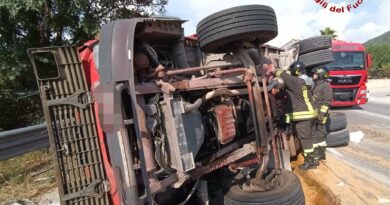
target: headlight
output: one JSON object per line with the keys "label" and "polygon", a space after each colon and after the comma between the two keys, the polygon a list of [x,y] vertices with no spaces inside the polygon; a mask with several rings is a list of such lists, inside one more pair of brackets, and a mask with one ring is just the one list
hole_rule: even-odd
{"label": "headlight", "polygon": [[367,90],[365,89],[360,91],[360,95],[364,95],[367,94]]}

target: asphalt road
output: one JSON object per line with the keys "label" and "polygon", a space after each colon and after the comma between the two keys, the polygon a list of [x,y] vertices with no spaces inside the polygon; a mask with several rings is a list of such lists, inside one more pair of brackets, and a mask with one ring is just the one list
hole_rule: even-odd
{"label": "asphalt road", "polygon": [[[348,122],[348,128],[352,136],[355,131],[360,131],[364,133],[364,137],[360,143],[356,143],[350,142],[348,146],[328,149],[328,153],[353,169],[359,172],[360,176],[353,179],[346,175],[340,176],[352,189],[361,191],[359,195],[365,204],[371,204],[374,202],[379,202],[373,204],[390,204],[390,88],[375,90],[371,95],[368,104],[351,108],[341,108],[333,109],[334,112],[342,112],[346,113]],[[371,186],[369,185],[363,187],[360,185],[368,183],[376,184]]]}
{"label": "asphalt road", "polygon": [[332,110],[339,112],[345,112],[348,120],[348,124],[355,126],[362,126],[364,127],[369,126],[374,128],[378,128],[379,131],[390,131],[390,87],[385,89],[378,89],[374,90],[370,96],[369,101],[367,104],[350,108],[336,108]]}

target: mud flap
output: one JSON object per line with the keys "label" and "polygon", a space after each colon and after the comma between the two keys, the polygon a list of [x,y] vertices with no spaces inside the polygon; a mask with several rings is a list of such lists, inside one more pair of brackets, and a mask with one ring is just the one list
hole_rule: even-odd
{"label": "mud flap", "polygon": [[61,204],[90,204],[109,205],[109,197],[107,193],[110,188],[103,166],[91,97],[85,78],[85,74],[78,53],[77,47],[73,46],[68,47],[33,48],[28,50],[28,54],[33,66],[39,89],[48,130],[50,144],[54,157],[54,163],[61,202]]}

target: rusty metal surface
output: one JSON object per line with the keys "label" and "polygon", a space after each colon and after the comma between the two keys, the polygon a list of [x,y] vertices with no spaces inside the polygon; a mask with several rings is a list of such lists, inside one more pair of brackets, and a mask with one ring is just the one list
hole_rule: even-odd
{"label": "rusty metal surface", "polygon": [[217,126],[216,132],[218,141],[222,144],[226,144],[232,141],[236,135],[235,120],[234,116],[233,115],[233,111],[231,107],[227,105],[221,104],[220,105],[216,105],[213,109],[216,120]]}
{"label": "rusty metal surface", "polygon": [[196,178],[200,177],[217,169],[221,168],[230,164],[248,155],[256,152],[254,146],[251,142],[250,144],[245,144],[242,148],[238,149],[235,151],[217,159],[216,160],[211,162],[204,166],[197,168],[190,172],[190,174],[192,178]]}
{"label": "rusty metal surface", "polygon": [[[256,124],[256,128],[258,129],[256,139],[257,144],[258,148],[262,147],[266,147],[266,146],[268,142],[269,135],[267,131],[264,107],[263,103],[262,90],[260,86],[259,80],[257,77],[257,71],[253,61],[246,51],[242,49],[237,53],[243,62],[245,66],[246,67],[250,70],[252,75],[251,79],[253,84],[252,89],[253,97],[252,106],[253,108],[251,112],[253,112],[256,114],[256,118],[254,120],[254,124]],[[248,85],[248,81],[247,79],[247,83]],[[261,65],[261,60],[260,63]]]}
{"label": "rusty metal surface", "polygon": [[[171,83],[173,87],[174,87],[178,90],[185,90],[187,91],[196,90],[213,89],[224,88],[244,86],[242,78],[240,77],[234,76],[236,77],[217,78],[205,79],[187,80],[183,80]],[[154,83],[143,83],[141,84],[136,84],[135,87],[136,94],[139,95],[150,94],[162,92],[161,87]],[[260,88],[260,92],[264,92],[264,88]]]}
{"label": "rusty metal surface", "polygon": [[165,73],[170,76],[172,75],[183,74],[185,74],[192,73],[215,68],[232,67],[239,66],[243,64],[240,62],[233,62],[235,63],[230,63],[214,65],[207,66],[195,67],[183,69],[170,70]]}
{"label": "rusty metal surface", "polygon": [[146,117],[143,109],[142,109],[145,105],[145,103],[143,97],[139,96],[137,96],[137,101],[136,110],[138,117],[138,121],[140,125],[141,139],[143,151],[145,157],[146,167],[146,171],[150,173],[151,172],[156,169],[156,163],[154,158],[154,154],[153,147],[152,139],[147,128],[146,121]]}
{"label": "rusty metal surface", "polygon": [[177,182],[178,178],[177,174],[172,174],[170,175],[164,179],[152,184],[150,184],[150,189],[153,194],[164,191],[165,189],[176,182]]}
{"label": "rusty metal surface", "polygon": [[241,162],[237,163],[231,163],[233,164],[229,165],[229,169],[234,172],[238,171],[236,170],[241,170],[245,168],[246,167],[257,164],[259,163],[259,159],[256,155],[254,158]]}

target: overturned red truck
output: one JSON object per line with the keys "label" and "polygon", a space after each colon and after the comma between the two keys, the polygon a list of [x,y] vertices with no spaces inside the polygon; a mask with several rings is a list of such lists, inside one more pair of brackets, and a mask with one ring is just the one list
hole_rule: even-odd
{"label": "overturned red truck", "polygon": [[[74,46],[65,47],[33,48],[28,50],[38,82],[52,149],[55,157],[55,167],[62,204],[218,204],[304,204],[304,198],[299,179],[289,171],[289,151],[295,154],[294,137],[283,135],[276,126],[271,109],[273,105],[267,90],[266,74],[257,68],[263,64],[261,45],[277,36],[278,31],[275,13],[271,7],[259,5],[249,5],[227,9],[206,17],[197,25],[198,44],[184,39],[182,26],[183,20],[176,18],[158,17],[117,20],[102,26],[99,39],[90,41],[78,48]],[[208,54],[224,54],[216,58]]]}

